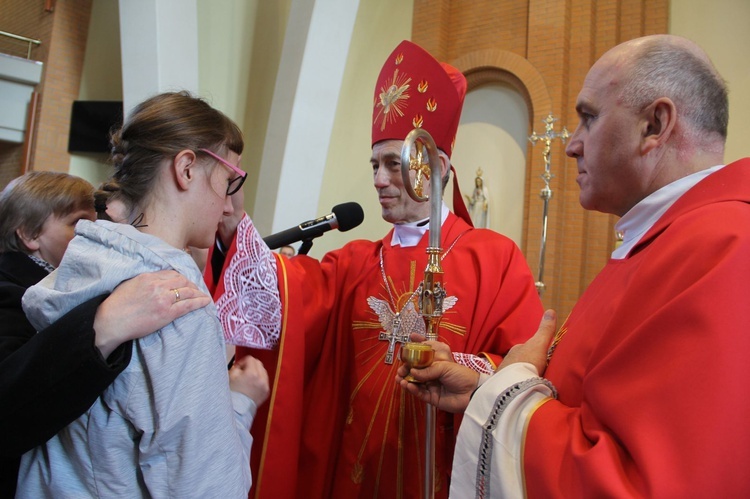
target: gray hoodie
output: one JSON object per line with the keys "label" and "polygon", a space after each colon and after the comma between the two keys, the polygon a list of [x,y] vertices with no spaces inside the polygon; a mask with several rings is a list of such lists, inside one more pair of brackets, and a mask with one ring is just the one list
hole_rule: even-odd
{"label": "gray hoodie", "polygon": [[[164,328],[134,342],[132,362],[86,413],[45,444],[26,453],[22,459],[17,497],[246,497],[251,483],[249,457],[252,440],[248,430],[256,411],[255,403],[245,395],[229,391],[223,336],[214,305],[210,304],[176,320]],[[83,220],[77,224],[75,237],[69,246],[59,268],[23,295],[23,307],[33,325],[40,331],[80,303],[112,290],[121,282],[142,273],[174,268],[207,292],[199,270],[188,254],[128,225],[99,221],[95,223]]]}

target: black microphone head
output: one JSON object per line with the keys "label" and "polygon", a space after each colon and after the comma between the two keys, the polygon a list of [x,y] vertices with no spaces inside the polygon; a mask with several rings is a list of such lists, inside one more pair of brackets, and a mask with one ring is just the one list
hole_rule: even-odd
{"label": "black microphone head", "polygon": [[334,206],[332,209],[333,214],[335,215],[338,222],[338,230],[344,232],[359,226],[363,221],[364,217],[364,213],[361,205],[356,202],[347,202]]}

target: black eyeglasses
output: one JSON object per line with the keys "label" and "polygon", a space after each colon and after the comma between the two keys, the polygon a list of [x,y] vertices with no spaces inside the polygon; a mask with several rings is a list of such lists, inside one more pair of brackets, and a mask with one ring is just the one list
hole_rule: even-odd
{"label": "black eyeglasses", "polygon": [[216,154],[209,150],[201,147],[200,151],[209,155],[238,174],[239,176],[229,181],[227,188],[227,195],[230,196],[239,191],[247,178],[247,172],[243,171],[237,166],[230,163]]}

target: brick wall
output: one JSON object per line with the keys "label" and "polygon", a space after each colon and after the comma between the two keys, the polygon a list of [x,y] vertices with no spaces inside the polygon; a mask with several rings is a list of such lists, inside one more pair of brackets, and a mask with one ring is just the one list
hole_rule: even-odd
{"label": "brick wall", "polygon": [[[32,59],[44,62],[43,80],[36,89],[40,94],[33,140],[30,149],[30,170],[68,171],[70,158],[67,149],[71,104],[78,96],[90,16],[92,0],[69,0],[50,2],[55,6],[51,12],[45,9],[47,2],[43,0],[3,0],[3,7],[0,11],[0,30],[39,40],[42,44],[32,50]],[[0,189],[22,172],[23,145],[0,143]],[[0,52],[26,57],[26,45],[5,40],[0,45]]]}
{"label": "brick wall", "polygon": [[[415,0],[412,39],[440,59],[452,63],[467,75],[470,90],[490,81],[501,81],[513,84],[529,103],[531,127],[539,133],[544,131],[542,121],[550,111],[557,117],[556,130],[565,125],[571,134],[577,124],[575,100],[588,69],[599,56],[618,43],[647,34],[666,33],[668,28],[668,0],[596,0]],[[549,207],[544,280],[546,287],[543,297],[545,307],[555,308],[562,318],[568,314],[581,293],[606,262],[614,246],[614,216],[584,211],[579,205],[575,161],[566,157],[560,140],[552,144],[551,161],[554,177],[551,183],[553,194]],[[527,175],[522,249],[535,275],[538,269],[542,227],[543,204],[539,196],[544,163],[540,145],[530,146],[527,152]]]}
{"label": "brick wall", "polygon": [[[3,0],[3,6],[0,10],[0,30],[42,41],[41,45],[32,47],[31,60],[45,61],[47,56],[53,16],[44,11],[44,0]],[[9,181],[21,174],[24,145],[4,142],[0,142],[0,189],[5,187]],[[0,52],[11,55],[26,58],[28,47],[26,43],[0,36]]]}
{"label": "brick wall", "polygon": [[68,172],[70,159],[67,149],[72,102],[78,97],[90,17],[92,0],[66,0],[55,2],[54,20],[44,78],[42,83],[39,119],[34,150],[33,165],[34,170],[43,170]]}

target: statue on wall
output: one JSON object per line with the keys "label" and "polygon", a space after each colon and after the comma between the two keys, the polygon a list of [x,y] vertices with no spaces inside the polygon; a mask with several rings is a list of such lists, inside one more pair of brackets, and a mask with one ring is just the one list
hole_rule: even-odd
{"label": "statue on wall", "polygon": [[482,175],[483,173],[481,167],[476,172],[475,187],[471,196],[466,195],[468,208],[474,226],[478,228],[489,228],[489,193],[487,187],[484,186]]}

